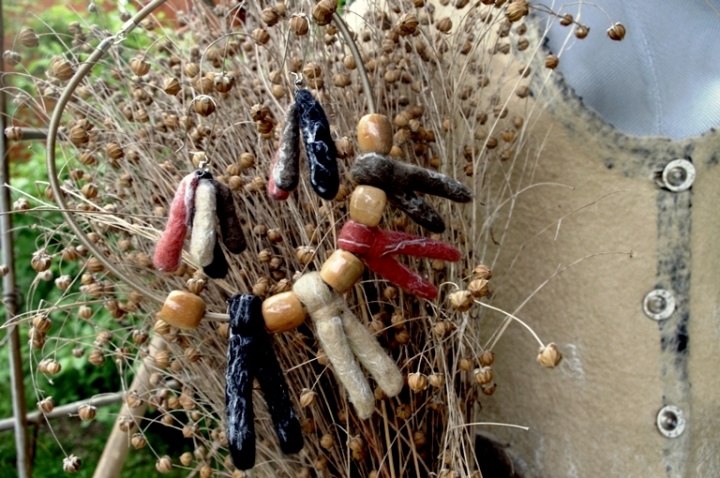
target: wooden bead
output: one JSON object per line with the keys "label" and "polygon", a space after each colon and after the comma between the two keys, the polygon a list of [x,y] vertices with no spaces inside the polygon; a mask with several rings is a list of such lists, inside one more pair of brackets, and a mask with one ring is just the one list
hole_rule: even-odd
{"label": "wooden bead", "polygon": [[197,327],[205,313],[205,302],[201,297],[186,291],[176,291],[171,291],[164,303],[162,309],[157,313],[156,317],[175,327],[183,329],[191,329]]}
{"label": "wooden bead", "polygon": [[359,152],[366,153],[370,152],[385,155],[389,153],[393,145],[393,136],[391,122],[387,116],[378,114],[370,114],[362,117],[358,123],[357,130]]}
{"label": "wooden bead", "polygon": [[265,322],[265,326],[269,333],[276,333],[285,332],[296,328],[304,322],[306,317],[305,311],[301,303],[293,292],[289,291],[272,296],[264,301],[262,305],[262,314]]}
{"label": "wooden bead", "polygon": [[352,253],[342,250],[336,250],[323,265],[321,269],[320,275],[324,282],[330,286],[337,292],[341,294],[346,292],[358,281],[362,274],[364,269],[364,265],[362,261]]}
{"label": "wooden bead", "polygon": [[354,221],[370,227],[375,227],[380,223],[387,201],[386,193],[381,189],[372,186],[360,185],[353,191],[350,201],[350,218]]}

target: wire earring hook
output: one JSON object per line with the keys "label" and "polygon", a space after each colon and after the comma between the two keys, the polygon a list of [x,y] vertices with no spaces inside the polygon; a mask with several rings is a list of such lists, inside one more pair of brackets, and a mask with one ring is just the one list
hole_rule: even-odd
{"label": "wire earring hook", "polygon": [[295,78],[293,82],[297,90],[301,88],[304,80],[303,79],[302,74],[299,74],[291,71],[290,74]]}

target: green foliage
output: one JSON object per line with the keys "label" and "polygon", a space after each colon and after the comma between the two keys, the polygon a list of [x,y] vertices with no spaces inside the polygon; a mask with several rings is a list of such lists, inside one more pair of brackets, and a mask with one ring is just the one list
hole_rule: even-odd
{"label": "green foliage", "polygon": [[[39,394],[54,397],[56,404],[62,405],[103,393],[122,390],[121,374],[113,360],[108,360],[101,368],[90,365],[85,358],[76,358],[71,354],[80,337],[87,345],[99,330],[117,328],[118,324],[102,307],[92,306],[96,309],[91,323],[74,317],[74,310],[52,313],[53,325],[43,351],[32,350],[27,339],[30,316],[26,316],[20,328],[27,410],[34,413]],[[44,79],[53,57],[64,56],[81,63],[102,39],[120,30],[123,24],[114,2],[99,1],[96,13],[80,12],[65,4],[59,4],[34,14],[28,12],[37,8],[35,2],[21,0],[6,5],[5,14],[9,37],[15,37],[21,27],[33,27],[40,37],[40,44],[35,50],[22,50],[23,66],[27,74],[7,76],[6,82],[16,90],[24,91],[33,98],[38,94],[34,77]],[[79,284],[74,284],[66,298],[53,281],[41,282],[30,265],[33,253],[42,247],[55,257],[51,269],[54,278],[66,273],[75,278],[81,271],[79,262],[61,262],[58,255],[68,241],[68,232],[59,213],[49,210],[13,214],[18,310],[23,313],[44,305],[79,299]],[[35,476],[61,476],[62,458],[68,454],[77,454],[84,463],[77,477],[91,477],[120,408],[118,404],[100,409],[95,420],[85,423],[74,417],[54,419],[48,424],[44,422],[30,430],[33,441],[33,467]],[[28,161],[11,161],[11,184],[14,189],[13,200],[27,198],[33,207],[50,202],[43,197],[47,183],[44,142],[22,143],[29,153]],[[160,448],[131,451],[124,468],[123,476],[139,472],[145,474],[154,473],[155,455],[170,454],[175,457],[179,454],[171,448],[170,443],[181,443],[183,450],[191,449],[192,443],[177,436],[177,430],[156,425],[149,428],[149,441]],[[0,405],[0,418],[12,417],[9,360],[5,329],[0,329]],[[12,431],[0,432],[0,476],[16,476],[15,449]],[[124,40],[119,54],[128,62],[134,51],[143,51],[152,43],[140,29]],[[48,356],[55,358],[62,366],[62,372],[51,379],[40,374],[33,375],[31,363]],[[79,48],[68,31],[68,24],[78,22],[87,34],[88,49]],[[115,83],[107,67],[99,64],[91,74],[94,79],[104,78],[111,86]],[[126,384],[132,379],[132,371],[122,370]],[[5,322],[5,308],[0,310],[0,324]],[[166,476],[184,476],[180,469]],[[134,13],[135,7],[127,5],[128,12]],[[13,116],[12,105],[9,101],[9,113]]]}

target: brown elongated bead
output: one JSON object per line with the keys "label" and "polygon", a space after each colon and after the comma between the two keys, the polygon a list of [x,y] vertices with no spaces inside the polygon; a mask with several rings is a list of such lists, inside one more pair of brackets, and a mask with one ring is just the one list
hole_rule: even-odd
{"label": "brown elongated bead", "polygon": [[201,297],[186,291],[171,291],[161,309],[155,316],[172,326],[183,329],[191,329],[197,327],[205,313],[205,302]]}
{"label": "brown elongated bead", "polygon": [[320,275],[324,282],[328,284],[332,289],[341,294],[347,292],[359,279],[362,275],[364,268],[363,262],[353,254],[347,251],[341,250],[336,250],[323,265],[320,272]]}
{"label": "brown elongated bead", "polygon": [[393,135],[391,122],[387,116],[379,114],[369,114],[362,117],[358,123],[357,131],[359,151],[362,153],[375,153],[383,155],[387,155],[390,151],[393,145]]}
{"label": "brown elongated bead", "polygon": [[264,301],[262,305],[262,314],[265,322],[265,326],[269,333],[279,333],[288,331],[296,328],[304,322],[306,317],[306,313],[301,303],[293,292],[289,291],[272,296]]}
{"label": "brown elongated bead", "polygon": [[354,221],[370,227],[375,227],[380,223],[387,201],[387,195],[382,189],[366,185],[361,185],[356,187],[351,196],[350,203],[350,218]]}

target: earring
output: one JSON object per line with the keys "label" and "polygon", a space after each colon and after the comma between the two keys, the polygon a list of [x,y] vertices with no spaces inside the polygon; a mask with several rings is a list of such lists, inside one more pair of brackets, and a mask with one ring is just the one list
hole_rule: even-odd
{"label": "earring", "polygon": [[[168,220],[163,234],[157,244],[153,258],[154,265],[158,270],[170,272],[177,270],[181,262],[182,249],[187,231],[191,230],[190,251],[204,271],[210,278],[224,278],[228,271],[228,264],[219,242],[220,238],[231,253],[238,254],[246,248],[246,243],[230,189],[226,185],[214,180],[210,172],[202,168],[185,176],[179,185],[171,204]],[[219,226],[220,236],[216,235]]]}
{"label": "earring", "polygon": [[[303,88],[296,90],[294,103],[290,105],[285,117],[285,124],[281,139],[281,144],[271,171],[268,183],[268,192],[273,199],[284,200],[297,187],[299,180],[299,138],[301,133],[307,159],[309,164],[311,186],[320,197],[327,200],[334,199],[339,189],[339,178],[337,162],[337,151],[331,135],[329,123],[322,107],[309,90]],[[295,85],[301,84],[299,79]]]}
{"label": "earring", "polygon": [[253,467],[255,462],[255,433],[252,395],[253,391],[253,378],[257,379],[263,394],[283,453],[292,454],[300,451],[304,444],[300,425],[290,400],[286,382],[266,331],[261,311],[262,301],[256,296],[247,294],[235,295],[229,299],[230,331],[227,354],[226,387],[225,391],[226,403],[228,445],[234,465],[239,469],[245,470]]}

